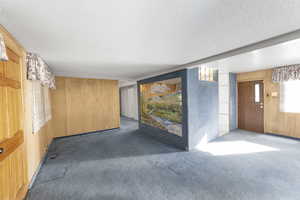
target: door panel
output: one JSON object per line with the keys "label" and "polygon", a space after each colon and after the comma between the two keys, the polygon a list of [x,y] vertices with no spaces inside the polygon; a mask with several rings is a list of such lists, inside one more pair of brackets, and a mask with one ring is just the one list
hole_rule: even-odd
{"label": "door panel", "polygon": [[24,141],[24,134],[21,126],[22,118],[21,80],[21,67],[19,62],[19,58],[15,53],[8,49],[8,53],[9,61],[6,62],[0,61],[0,200],[15,200],[23,198],[27,188],[26,186],[27,176]]}
{"label": "door panel", "polygon": [[1,199],[6,200],[10,199],[9,198],[9,184],[7,184],[7,180],[9,180],[10,174],[10,170],[9,172],[10,166],[10,160],[8,159],[5,160],[0,162],[0,192],[1,190],[0,195]]}
{"label": "door panel", "polygon": [[18,81],[20,82],[21,73],[19,61],[19,57],[12,51],[9,48],[7,51],[9,57],[9,61],[5,62],[3,62],[5,66],[5,77],[8,79]]}
{"label": "door panel", "polygon": [[3,77],[4,77],[4,62],[1,62],[0,60],[0,78]]}
{"label": "door panel", "polygon": [[13,137],[20,129],[20,118],[21,120],[20,111],[20,103],[21,105],[20,98],[20,89],[8,88],[6,88],[7,94],[7,101],[8,117],[9,121],[8,122],[8,133],[9,137]]}
{"label": "door panel", "polygon": [[248,82],[242,82],[238,84],[238,128],[256,132],[264,133],[264,91],[264,86],[263,81],[250,81]]}
{"label": "door panel", "polygon": [[0,119],[0,141],[2,141],[7,138],[8,138],[7,126],[7,113],[5,111],[7,106],[6,99],[6,88],[2,87],[0,87]]}

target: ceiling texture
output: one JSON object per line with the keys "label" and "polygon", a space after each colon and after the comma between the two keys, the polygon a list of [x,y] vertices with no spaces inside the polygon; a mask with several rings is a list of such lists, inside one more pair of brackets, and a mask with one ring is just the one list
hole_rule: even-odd
{"label": "ceiling texture", "polygon": [[99,0],[95,1],[79,0],[74,1],[66,0],[53,0],[49,1],[33,0],[0,0],[0,22],[28,51],[40,54],[52,68],[56,75],[97,78],[105,78],[123,80],[134,80],[162,72],[173,70],[184,64],[224,52],[289,32],[300,29],[300,0],[125,0]]}

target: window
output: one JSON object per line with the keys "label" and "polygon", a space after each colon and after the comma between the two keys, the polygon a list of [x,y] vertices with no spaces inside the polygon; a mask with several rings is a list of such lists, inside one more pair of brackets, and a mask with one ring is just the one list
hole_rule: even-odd
{"label": "window", "polygon": [[202,66],[200,67],[199,68],[199,80],[206,81],[217,81],[217,70],[215,70],[215,69],[211,67]]}
{"label": "window", "polygon": [[298,80],[296,81],[289,81],[281,83],[280,84],[280,110],[281,112],[300,113],[300,81]]}
{"label": "window", "polygon": [[260,103],[260,98],[261,100],[260,96],[261,92],[260,85],[261,84],[257,83],[255,85],[255,103]]}
{"label": "window", "polygon": [[32,81],[32,93],[33,97],[32,114],[33,117],[32,122],[33,133],[37,133],[45,124],[45,123],[51,119],[51,110],[49,94],[49,89],[46,87],[41,86],[41,85],[40,81]]}

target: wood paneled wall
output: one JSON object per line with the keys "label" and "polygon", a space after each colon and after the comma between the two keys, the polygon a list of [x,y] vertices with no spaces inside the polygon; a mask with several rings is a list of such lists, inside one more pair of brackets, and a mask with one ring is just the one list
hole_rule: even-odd
{"label": "wood paneled wall", "polygon": [[[28,177],[29,184],[32,180],[32,179],[37,172],[42,161],[48,149],[49,144],[51,143],[54,138],[52,128],[52,120],[48,121],[39,131],[38,133],[33,133],[32,126],[32,107],[33,105],[32,82],[26,79],[26,65],[24,59],[23,78],[23,99],[25,107],[24,108],[24,124],[25,140],[27,155]],[[50,92],[50,90],[47,91]]]}
{"label": "wood paneled wall", "polygon": [[0,145],[2,153],[0,155],[0,199],[7,200],[13,200],[17,199],[19,195],[24,195],[24,188],[27,188],[27,177],[26,154],[24,150],[24,145],[23,116],[22,92],[21,88],[22,84],[21,73],[21,56],[9,48],[7,46],[7,52],[9,60],[4,62],[0,60],[0,71],[2,72],[0,75],[0,122],[1,126],[0,131]]}
{"label": "wood paneled wall", "polygon": [[[47,150],[48,146],[51,142],[53,138],[52,124],[51,120],[37,133],[33,134],[32,131],[32,86],[31,81],[26,80],[26,65],[25,61],[26,55],[26,51],[13,37],[5,28],[0,25],[0,32],[4,37],[7,47],[18,54],[21,58],[22,76],[22,99],[23,103],[22,114],[21,126],[24,127],[24,137],[25,143],[20,151],[26,151],[26,159],[24,163],[27,169],[27,178],[26,176],[27,183],[30,183],[34,175],[37,171],[40,164]],[[27,188],[24,188],[24,194],[27,190]],[[22,195],[18,198],[22,200]]]}
{"label": "wood paneled wall", "polygon": [[[52,120],[48,121],[37,133],[32,133],[32,121],[31,111],[27,110],[26,116],[26,124],[28,124],[26,128],[26,134],[25,141],[27,148],[28,171],[28,178],[29,182],[31,181],[33,177],[37,172],[50,144],[54,138],[52,128]],[[27,99],[26,103],[29,103],[26,105],[27,109],[31,104],[31,100],[30,103]],[[31,121],[30,125],[28,121]]]}
{"label": "wood paneled wall", "polygon": [[24,142],[24,138],[26,134],[24,130],[24,111],[23,94],[22,90],[23,86],[23,77],[22,70],[24,67],[24,50],[12,36],[0,24],[0,33],[3,35],[7,50],[9,59],[9,61],[5,62],[0,61],[0,75],[1,81],[0,114],[0,120],[5,123],[0,123],[0,139],[1,145],[4,149],[4,157],[0,158],[0,199],[6,199],[10,200],[23,199],[24,195],[26,194],[28,182],[27,169],[27,160],[26,145]]}
{"label": "wood paneled wall", "polygon": [[[260,80],[264,80],[264,109],[265,107],[264,116],[264,128],[266,133],[270,133],[282,135],[291,137],[300,138],[300,114],[296,113],[286,113],[280,112],[280,88],[279,84],[273,83],[272,80],[272,70],[262,70],[260,71],[250,72],[238,74],[237,78],[238,82],[247,81]],[[274,97],[272,93],[276,92],[278,95]]]}
{"label": "wood paneled wall", "polygon": [[56,77],[57,89],[51,91],[52,110],[53,120],[53,126],[54,136],[57,137],[73,135],[83,133],[109,129],[120,127],[119,93],[118,88],[118,82],[114,80],[109,80],[87,79],[78,78]]}

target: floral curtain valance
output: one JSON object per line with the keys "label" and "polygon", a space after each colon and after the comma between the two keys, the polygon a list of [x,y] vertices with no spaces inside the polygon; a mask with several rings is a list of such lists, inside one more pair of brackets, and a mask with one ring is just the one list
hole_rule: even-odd
{"label": "floral curtain valance", "polygon": [[49,66],[45,63],[39,55],[32,53],[27,53],[26,59],[27,65],[27,79],[30,80],[39,80],[42,85],[50,88],[55,89],[55,79],[54,75],[51,70]]}
{"label": "floral curtain valance", "polygon": [[0,61],[8,61],[8,57],[6,51],[6,49],[3,36],[2,36],[0,32]]}
{"label": "floral curtain valance", "polygon": [[277,83],[282,82],[293,80],[300,80],[300,64],[296,65],[291,65],[283,67],[276,68],[273,70],[272,77],[273,82]]}

